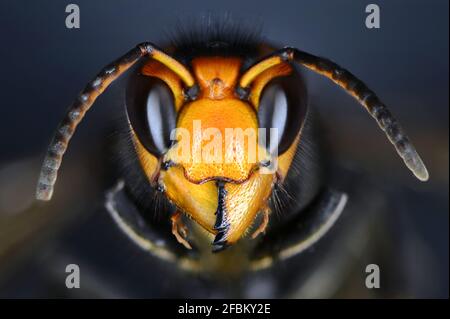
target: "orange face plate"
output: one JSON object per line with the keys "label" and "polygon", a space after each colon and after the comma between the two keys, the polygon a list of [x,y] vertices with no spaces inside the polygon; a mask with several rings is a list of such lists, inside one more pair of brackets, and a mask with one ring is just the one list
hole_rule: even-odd
{"label": "orange face plate", "polygon": [[[144,66],[142,73],[149,76],[155,76],[165,81],[173,92],[176,100],[176,108],[179,113],[177,121],[177,143],[159,160],[145,150],[136,137],[133,138],[139,160],[149,180],[160,184],[164,187],[166,197],[182,211],[190,216],[209,233],[216,234],[214,227],[218,205],[218,191],[215,181],[219,179],[226,181],[224,188],[226,192],[225,202],[226,218],[229,225],[226,237],[228,243],[234,243],[246,233],[258,213],[267,206],[267,202],[277,177],[285,176],[290,166],[299,138],[290,149],[278,158],[278,173],[261,174],[258,160],[269,155],[257,142],[258,134],[257,109],[260,95],[266,84],[273,78],[289,74],[293,71],[290,65],[283,63],[267,69],[254,79],[250,93],[249,101],[242,101],[235,93],[240,74],[242,59],[230,57],[199,57],[192,61],[193,74],[201,92],[195,101],[184,103],[181,83],[175,74],[160,63],[153,61]],[[171,161],[175,164],[167,170],[160,170],[160,162]],[[231,143],[225,139],[230,137],[230,129],[237,129]],[[204,162],[204,156],[208,154],[212,156],[213,162]],[[236,138],[239,130],[244,134],[244,138]],[[256,153],[251,156],[251,146]]]}

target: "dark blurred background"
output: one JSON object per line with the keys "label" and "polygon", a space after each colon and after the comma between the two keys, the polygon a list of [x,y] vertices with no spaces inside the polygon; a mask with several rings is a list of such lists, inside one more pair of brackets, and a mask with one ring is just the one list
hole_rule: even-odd
{"label": "dark blurred background", "polygon": [[[334,60],[361,78],[377,93],[402,123],[428,167],[431,177],[428,183],[419,183],[403,165],[374,122],[355,101],[327,80],[306,72],[311,105],[318,109],[324,122],[336,161],[347,167],[356,167],[388,188],[394,201],[407,203],[406,221],[395,227],[405,227],[418,241],[410,244],[409,263],[430,262],[427,272],[414,271],[412,297],[448,297],[448,180],[449,174],[448,127],[449,94],[448,1],[356,1],[286,1],[183,1],[179,0],[149,1],[128,0],[116,1],[10,1],[0,0],[1,67],[0,88],[1,99],[0,184],[0,297],[142,297],[157,296],[146,288],[153,282],[140,279],[148,274],[131,274],[129,280],[117,279],[117,272],[124,274],[131,272],[126,264],[147,257],[124,239],[119,249],[113,238],[121,235],[111,222],[87,223],[92,214],[107,215],[102,209],[105,188],[111,185],[105,163],[105,146],[111,137],[109,129],[118,117],[117,110],[123,100],[123,80],[113,85],[90,112],[78,131],[65,158],[53,202],[41,206],[33,202],[34,190],[43,154],[57,124],[62,118],[67,107],[83,87],[102,67],[141,41],[162,42],[179,22],[197,20],[203,15],[228,13],[248,24],[262,25],[264,36],[282,46],[289,45]],[[64,285],[66,263],[81,263],[89,277],[89,288],[78,295],[66,291]],[[365,6],[373,2],[381,8],[381,29],[367,29],[365,25]],[[70,3],[77,3],[81,12],[81,29],[67,29],[65,8]],[[129,259],[111,265],[115,251],[124,249],[130,252]],[[100,250],[93,244],[101,232],[107,233]]]}

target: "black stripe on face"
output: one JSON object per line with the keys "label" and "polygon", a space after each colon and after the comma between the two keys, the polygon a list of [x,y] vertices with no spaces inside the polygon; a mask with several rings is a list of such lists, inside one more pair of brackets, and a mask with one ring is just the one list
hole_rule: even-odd
{"label": "black stripe on face", "polygon": [[216,213],[215,212],[216,217],[216,221],[214,227],[214,229],[218,231],[216,235],[212,244],[213,245],[212,252],[219,252],[223,250],[229,246],[226,239],[226,235],[228,231],[230,226],[227,220],[226,213],[225,200],[227,193],[225,189],[225,182],[221,181],[217,181],[218,193],[218,205]]}

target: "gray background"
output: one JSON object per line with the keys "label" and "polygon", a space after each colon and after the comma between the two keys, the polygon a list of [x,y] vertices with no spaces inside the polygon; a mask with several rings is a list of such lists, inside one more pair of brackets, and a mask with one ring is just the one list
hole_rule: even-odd
{"label": "gray background", "polygon": [[[144,41],[160,42],[179,20],[196,19],[210,12],[217,14],[226,12],[251,24],[262,24],[265,37],[282,45],[295,46],[303,50],[332,59],[363,79],[383,100],[400,120],[430,169],[431,181],[425,184],[417,182],[404,167],[373,121],[357,103],[330,82],[307,72],[311,105],[318,108],[327,125],[328,132],[340,161],[361,167],[369,174],[424,194],[425,203],[416,214],[423,236],[432,242],[433,251],[438,255],[442,285],[439,296],[448,296],[448,87],[449,83],[448,44],[448,1],[323,1],[171,1],[74,1],[81,8],[81,29],[68,30],[65,26],[65,7],[68,1],[0,1],[1,74],[0,79],[1,122],[0,131],[0,171],[25,158],[34,158],[26,183],[9,188],[12,179],[0,179],[0,190],[8,194],[9,203],[0,203],[3,207],[12,207],[33,196],[33,185],[39,169],[39,162],[56,125],[73,99],[86,83],[105,65],[138,43]],[[123,92],[119,82],[101,98],[77,133],[66,159],[70,164],[81,151],[91,161],[96,161],[94,154],[98,141],[102,140],[104,131],[116,117],[111,105],[120,104]],[[381,29],[368,30],[365,26],[365,5],[376,2],[381,7]],[[1,216],[0,227],[8,227],[9,220]]]}

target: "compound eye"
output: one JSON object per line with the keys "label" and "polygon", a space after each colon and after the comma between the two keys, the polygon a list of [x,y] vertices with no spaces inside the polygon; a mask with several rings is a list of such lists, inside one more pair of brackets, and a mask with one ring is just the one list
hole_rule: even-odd
{"label": "compound eye", "polygon": [[[260,102],[258,111],[259,127],[265,129],[266,139],[265,144],[270,153],[273,153],[281,142],[282,135],[285,129],[287,117],[287,98],[285,93],[279,84],[274,84],[266,88],[263,93]],[[275,128],[276,132],[273,132]]]}
{"label": "compound eye", "polygon": [[304,100],[304,88],[301,81],[296,81],[296,77],[289,78],[279,78],[274,80],[264,88],[259,102],[258,113],[259,127],[265,129],[265,146],[272,155],[276,150],[280,155],[291,146],[301,127],[304,120],[306,108]]}
{"label": "compound eye", "polygon": [[145,76],[140,74],[135,76],[131,80],[127,90],[127,113],[132,127],[140,141],[147,150],[154,155],[159,156],[165,153],[171,144],[170,137],[170,132],[175,128],[176,122],[176,116],[173,93],[167,85],[160,79]]}

